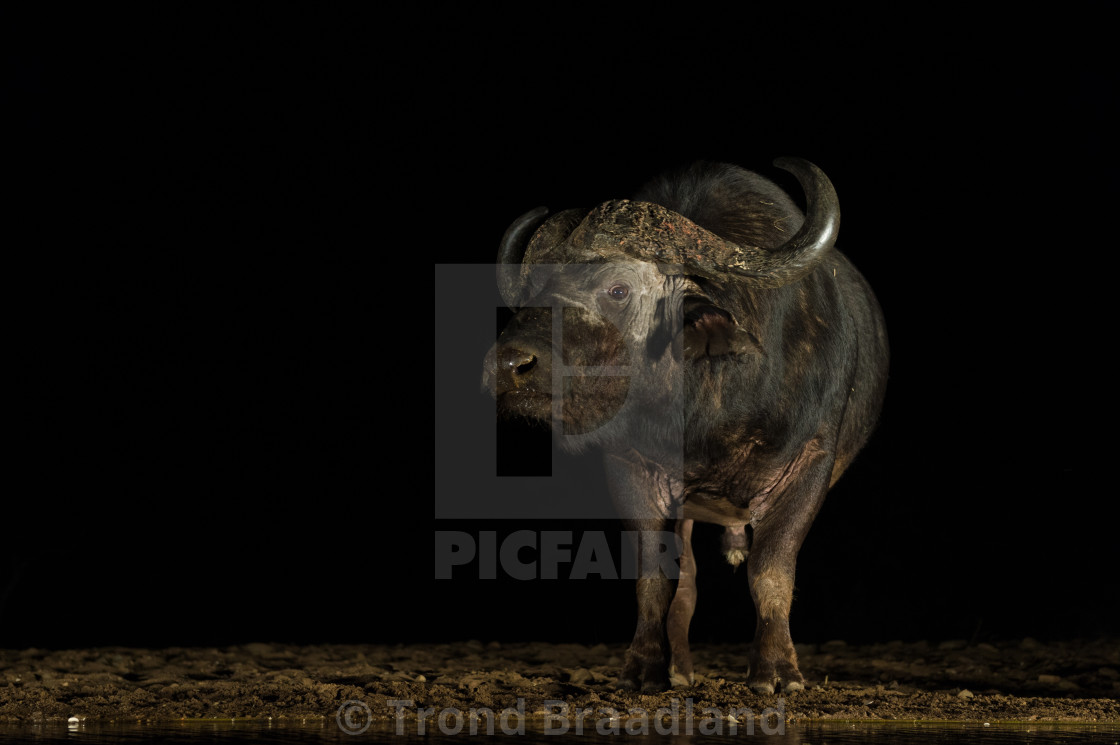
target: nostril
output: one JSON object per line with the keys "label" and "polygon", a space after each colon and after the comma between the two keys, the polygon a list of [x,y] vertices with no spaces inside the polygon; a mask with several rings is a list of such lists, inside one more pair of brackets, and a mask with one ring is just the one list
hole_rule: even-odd
{"label": "nostril", "polygon": [[506,349],[502,355],[502,364],[512,376],[523,376],[531,372],[537,363],[537,358],[533,354],[516,349]]}
{"label": "nostril", "polygon": [[531,355],[525,355],[520,362],[511,360],[510,366],[512,368],[511,372],[516,375],[524,375],[530,372],[536,365],[536,357]]}

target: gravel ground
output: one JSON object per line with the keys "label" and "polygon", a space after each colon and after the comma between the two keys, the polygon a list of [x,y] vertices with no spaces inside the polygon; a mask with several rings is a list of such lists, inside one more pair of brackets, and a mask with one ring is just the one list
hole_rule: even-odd
{"label": "gravel ground", "polygon": [[170,721],[184,719],[336,718],[341,710],[347,716],[393,722],[397,712],[411,724],[432,708],[431,723],[444,710],[510,713],[539,723],[544,711],[557,716],[587,710],[587,725],[620,712],[624,716],[652,715],[660,708],[696,716],[743,717],[746,708],[757,717],[770,710],[790,721],[874,719],[979,722],[1120,722],[1120,639],[1045,643],[1026,639],[1014,642],[969,644],[963,641],[892,643],[857,646],[838,641],[798,648],[808,689],[790,694],[756,695],[746,686],[746,645],[695,645],[694,650],[698,680],[695,685],[652,696],[616,691],[613,685],[626,645],[471,642],[424,645],[291,645],[256,643],[223,648],[0,650],[0,722],[23,723],[62,721]]}

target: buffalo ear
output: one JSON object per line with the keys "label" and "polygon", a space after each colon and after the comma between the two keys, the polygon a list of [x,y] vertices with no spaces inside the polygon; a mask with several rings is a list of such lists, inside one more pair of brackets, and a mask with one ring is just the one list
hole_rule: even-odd
{"label": "buffalo ear", "polygon": [[760,345],[756,337],[738,325],[728,312],[704,300],[689,297],[684,303],[683,354],[685,359],[696,359],[748,353],[759,351]]}

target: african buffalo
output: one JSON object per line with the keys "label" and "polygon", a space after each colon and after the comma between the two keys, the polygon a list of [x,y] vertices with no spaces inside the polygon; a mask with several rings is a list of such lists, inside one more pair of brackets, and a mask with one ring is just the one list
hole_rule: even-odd
{"label": "african buffalo", "polygon": [[619,679],[622,686],[650,691],[693,682],[693,670],[687,635],[697,593],[690,537],[694,520],[722,525],[724,555],[736,567],[744,558],[757,618],[748,682],[756,692],[792,691],[805,687],[788,627],[797,553],[826,495],[867,440],[878,418],[887,380],[888,348],[883,317],[868,283],[834,246],[839,228],[838,198],[826,174],[808,161],[783,157],[774,164],[794,174],[806,196],[806,215],[773,181],[732,165],[700,163],[650,182],[631,199],[555,214],[539,207],[516,220],[501,240],[497,280],[505,303],[517,312],[489,353],[482,381],[495,394],[500,414],[550,421],[561,448],[602,450],[612,498],[628,531],[675,531],[681,540],[677,584],[659,566],[653,540],[639,541],[638,625]]}

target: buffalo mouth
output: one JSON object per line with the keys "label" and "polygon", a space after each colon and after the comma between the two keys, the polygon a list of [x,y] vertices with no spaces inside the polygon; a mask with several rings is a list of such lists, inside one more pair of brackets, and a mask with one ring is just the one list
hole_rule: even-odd
{"label": "buffalo mouth", "polygon": [[505,418],[516,419],[525,419],[537,421],[549,421],[552,416],[552,397],[545,393],[514,389],[500,393],[496,397],[498,415]]}
{"label": "buffalo mouth", "polygon": [[496,396],[497,412],[499,417],[509,420],[519,419],[546,423],[554,427],[560,435],[584,435],[601,428],[619,414],[626,401],[629,382],[625,376],[575,376],[565,378],[560,399],[527,385],[499,391]]}

